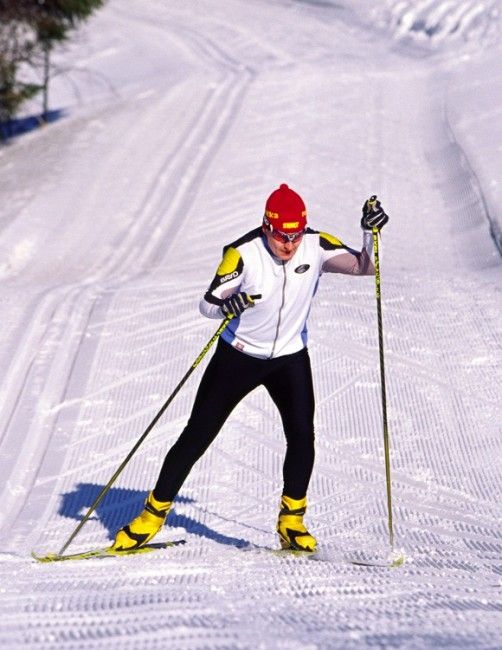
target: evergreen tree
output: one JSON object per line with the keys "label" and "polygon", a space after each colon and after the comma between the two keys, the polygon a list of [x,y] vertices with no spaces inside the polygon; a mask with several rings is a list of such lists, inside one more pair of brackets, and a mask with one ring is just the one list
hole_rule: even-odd
{"label": "evergreen tree", "polygon": [[[19,19],[23,12],[22,2],[0,0],[0,127],[9,123],[16,113],[20,105],[39,91],[41,87],[36,84],[22,82],[18,78],[18,70],[21,65],[30,63],[37,47],[37,36],[27,21]],[[4,128],[0,128],[0,137],[5,138],[9,135]]]}
{"label": "evergreen tree", "polygon": [[[0,0],[0,124],[10,121],[16,113],[21,103],[41,90],[43,91],[43,118],[48,114],[48,94],[51,75],[51,54],[54,47],[67,39],[71,31],[104,4],[104,0]],[[42,80],[40,84],[22,82],[18,78],[19,68],[24,64],[37,69],[42,68]]]}
{"label": "evergreen tree", "polygon": [[51,64],[50,57],[54,46],[66,40],[69,32],[77,27],[79,23],[85,20],[97,9],[103,5],[104,0],[33,0],[29,3],[33,6],[32,25],[37,35],[37,39],[42,51],[43,59],[43,80],[42,84],[43,94],[43,117],[47,116],[48,108],[48,93],[51,74]]}

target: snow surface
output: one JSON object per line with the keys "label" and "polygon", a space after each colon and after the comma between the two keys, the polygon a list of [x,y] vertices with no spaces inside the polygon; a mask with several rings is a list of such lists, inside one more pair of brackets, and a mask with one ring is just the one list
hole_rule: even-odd
{"label": "snow surface", "polygon": [[[7,648],[363,648],[498,648],[502,637],[501,422],[501,258],[495,242],[502,222],[501,167],[502,50],[498,37],[501,2],[476,1],[212,1],[111,0],[85,27],[62,60],[68,71],[56,79],[51,100],[63,118],[0,149],[0,274],[2,305],[0,344],[0,505],[0,646]],[[279,420],[265,392],[258,390],[238,407],[217,439],[187,480],[159,540],[183,540],[187,543],[143,556],[48,564],[35,564],[29,551],[57,552],[217,326],[198,315],[197,304],[217,265],[222,245],[259,223],[265,197],[282,181],[304,194],[312,224],[358,246],[360,205],[376,191],[392,218],[383,235],[382,278],[396,541],[408,559],[401,569],[355,567],[345,557],[364,552],[383,558],[389,553],[373,278],[324,277],[309,322],[317,399],[317,459],[310,491],[309,525],[320,541],[322,561],[274,554],[261,547],[274,547],[284,444]],[[199,378],[195,376],[183,390],[68,550],[77,551],[107,545],[116,530],[139,511],[165,453],[185,423]]]}

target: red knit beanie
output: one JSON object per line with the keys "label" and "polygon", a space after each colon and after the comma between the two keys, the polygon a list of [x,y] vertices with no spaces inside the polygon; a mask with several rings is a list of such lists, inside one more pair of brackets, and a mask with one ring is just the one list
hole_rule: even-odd
{"label": "red knit beanie", "polygon": [[307,218],[306,208],[302,198],[285,184],[281,184],[279,188],[270,195],[266,202],[264,219],[265,225],[279,231],[286,232],[298,232],[305,229]]}

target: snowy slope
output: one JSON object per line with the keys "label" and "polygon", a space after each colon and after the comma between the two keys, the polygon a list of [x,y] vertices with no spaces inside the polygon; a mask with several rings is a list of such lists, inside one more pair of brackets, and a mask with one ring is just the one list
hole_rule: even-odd
{"label": "snowy slope", "polygon": [[376,1],[368,0],[295,0],[307,4],[328,6],[345,13],[350,13],[370,28],[384,31],[387,36],[399,42],[401,46],[406,43],[412,43],[417,46],[433,51],[440,51],[443,57],[447,51],[458,53],[459,50],[479,49],[497,43],[500,35],[500,0],[380,0]]}
{"label": "snowy slope", "polygon": [[382,2],[373,4],[372,17],[376,18],[375,22],[389,30],[395,38],[401,41],[408,40],[431,48],[444,50],[450,48],[458,51],[472,45],[474,49],[497,42],[500,28],[499,19],[501,9],[499,0],[433,0],[385,0]]}
{"label": "snowy slope", "polygon": [[[224,648],[499,647],[501,634],[501,303],[502,264],[489,225],[502,222],[496,166],[500,156],[496,139],[502,84],[492,71],[501,48],[474,30],[468,53],[426,56],[361,25],[361,3],[202,1],[109,1],[66,54],[74,70],[55,85],[53,102],[65,110],[65,118],[0,150],[0,283],[2,299],[0,437],[1,645],[7,648]],[[305,195],[311,224],[358,246],[360,206],[369,194],[378,192],[392,219],[383,236],[383,292],[396,536],[409,561],[401,569],[361,568],[346,563],[345,555],[365,550],[384,557],[388,550],[374,290],[372,278],[323,278],[309,322],[317,399],[317,459],[310,491],[309,525],[320,540],[324,561],[277,555],[255,547],[274,547],[284,445],[279,421],[265,393],[258,390],[239,406],[212,447],[188,479],[159,539],[186,542],[146,556],[43,565],[32,562],[29,550],[57,551],[218,325],[198,316],[197,304],[218,263],[222,245],[259,223],[266,196],[283,180]],[[165,453],[187,420],[198,376],[186,386],[70,548],[75,551],[106,545],[118,528],[138,512]],[[486,8],[495,24],[497,3],[469,3]],[[416,13],[435,3],[400,3]]]}

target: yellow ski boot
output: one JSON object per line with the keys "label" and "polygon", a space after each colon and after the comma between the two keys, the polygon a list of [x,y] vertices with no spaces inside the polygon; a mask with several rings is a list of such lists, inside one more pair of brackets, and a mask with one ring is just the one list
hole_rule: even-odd
{"label": "yellow ski boot", "polygon": [[139,516],[134,519],[127,525],[118,531],[113,544],[110,549],[116,551],[123,551],[140,548],[149,542],[159,531],[162,527],[173,502],[164,502],[158,501],[153,495],[151,491],[145,502],[145,507]]}
{"label": "yellow ski boot", "polygon": [[303,517],[306,511],[307,503],[307,497],[297,500],[284,495],[281,497],[281,509],[279,515],[277,526],[277,531],[279,535],[282,549],[298,550],[300,551],[315,552],[317,541],[308,531],[303,523]]}

